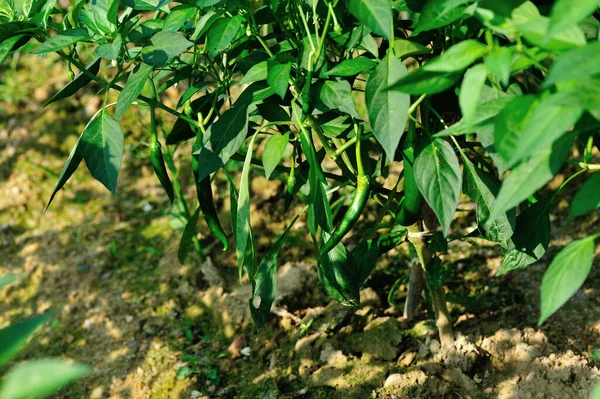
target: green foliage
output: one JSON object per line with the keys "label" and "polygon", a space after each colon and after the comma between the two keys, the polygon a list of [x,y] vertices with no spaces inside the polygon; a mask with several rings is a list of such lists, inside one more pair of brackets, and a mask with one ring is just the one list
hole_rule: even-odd
{"label": "green foliage", "polygon": [[[49,1],[38,0],[0,6],[0,62],[15,52],[55,53],[80,73],[46,103],[60,102],[89,85],[104,95],[104,102],[83,131],[60,174],[48,206],[84,159],[90,173],[112,193],[116,191],[125,139],[119,120],[131,107],[151,107],[147,144],[164,152],[163,184],[172,173],[174,204],[170,212],[178,218],[183,229],[179,254],[182,263],[193,245],[202,260],[204,254],[196,233],[202,214],[214,235],[227,248],[227,237],[217,218],[209,178],[223,174],[230,182],[231,219],[240,276],[247,272],[254,290],[250,305],[258,325],[266,324],[276,288],[277,256],[289,234],[289,227],[264,255],[256,252],[252,230],[250,181],[258,173],[285,183],[286,211],[295,198],[307,205],[306,226],[314,242],[319,277],[326,292],[342,304],[359,306],[359,291],[379,255],[407,240],[389,238],[397,225],[408,224],[411,246],[420,240],[432,250],[443,252],[462,193],[473,202],[480,236],[499,245],[504,257],[498,276],[541,260],[550,244],[550,217],[554,210],[556,195],[578,175],[584,184],[572,200],[570,217],[582,216],[599,208],[598,175],[592,146],[600,126],[599,35],[584,24],[599,17],[599,0],[557,1],[541,11],[533,1],[451,0],[403,1],[377,0],[200,1],[175,3],[158,0],[81,0],[64,9]],[[569,244],[552,263],[542,285],[542,323],[576,291],[589,271],[596,235]],[[191,157],[198,194],[192,201],[184,194],[190,153],[179,154],[190,139],[195,139]],[[425,270],[432,292],[440,288],[446,274],[442,259],[435,258]],[[415,233],[429,207],[434,212],[442,230]],[[384,205],[375,222],[359,216],[371,198]],[[381,181],[389,176],[388,163],[402,162],[405,176],[383,187]],[[539,191],[561,171],[571,176],[549,196]],[[162,138],[154,110],[174,124]],[[349,236],[356,249],[347,251],[345,240],[358,222],[369,227]],[[332,193],[351,209],[338,219]],[[181,92],[178,101],[166,101],[163,94],[177,85]],[[581,158],[571,159],[573,146],[586,147]],[[364,199],[355,196],[363,184]],[[107,101],[119,92],[116,105]]]}

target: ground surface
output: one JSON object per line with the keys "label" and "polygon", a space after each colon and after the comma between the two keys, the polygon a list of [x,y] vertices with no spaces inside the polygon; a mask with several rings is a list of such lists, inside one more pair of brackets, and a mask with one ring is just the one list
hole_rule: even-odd
{"label": "ground surface", "polygon": [[[600,346],[600,271],[598,261],[583,289],[541,328],[536,327],[540,281],[550,255],[544,262],[500,278],[491,278],[500,263],[499,251],[480,242],[460,242],[450,247],[451,280],[446,284],[457,336],[455,347],[443,354],[426,312],[410,323],[400,318],[405,285],[388,301],[387,294],[397,278],[406,278],[409,257],[403,249],[394,250],[382,259],[362,292],[362,310],[347,309],[327,299],[317,284],[313,252],[302,223],[296,225],[282,254],[276,314],[261,332],[254,331],[248,312],[249,286],[237,281],[234,253],[222,253],[201,224],[201,238],[213,261],[202,265],[193,255],[183,267],[176,258],[180,232],[166,213],[166,197],[154,178],[144,148],[133,144],[145,138],[147,114],[130,112],[122,121],[126,135],[126,154],[116,196],[112,196],[81,166],[44,216],[43,211],[62,165],[88,119],[98,108],[100,102],[92,89],[44,109],[40,105],[67,81],[65,69],[51,59],[33,58],[0,71],[0,274],[18,273],[21,282],[0,292],[0,324],[52,309],[57,315],[32,342],[22,358],[61,356],[94,366],[94,375],[61,392],[57,397],[130,398],[586,398],[600,374],[590,352]],[[258,179],[253,182],[253,225],[261,255],[271,240],[282,232],[290,218],[281,211],[283,203],[281,184]],[[566,206],[554,218],[551,255],[571,239],[598,229],[598,214],[566,222]],[[216,197],[223,210],[222,221],[228,226],[228,196],[222,184]],[[455,223],[458,228],[471,226],[473,221],[463,218]]]}

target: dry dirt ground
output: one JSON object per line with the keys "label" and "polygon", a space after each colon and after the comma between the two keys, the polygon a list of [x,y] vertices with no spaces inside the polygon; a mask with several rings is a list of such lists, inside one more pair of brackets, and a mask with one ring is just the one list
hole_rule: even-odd
{"label": "dry dirt ground", "polygon": [[[131,112],[122,120],[126,136],[126,152],[116,196],[110,195],[100,184],[92,180],[83,164],[44,216],[43,211],[62,165],[82,128],[100,104],[94,87],[45,109],[40,105],[66,82],[66,70],[51,58],[26,58],[0,69],[0,274],[17,273],[20,282],[0,291],[0,325],[51,309],[55,314],[18,360],[47,356],[60,356],[94,366],[94,374],[55,395],[60,398],[312,398],[587,398],[600,373],[590,351],[600,347],[600,271],[598,261],[583,289],[541,328],[536,327],[539,304],[539,285],[549,258],[569,240],[598,229],[598,214],[566,222],[566,203],[563,199],[553,221],[554,241],[544,262],[499,278],[492,277],[501,260],[497,250],[478,241],[454,242],[446,259],[453,271],[447,287],[457,337],[455,347],[444,353],[425,310],[416,321],[406,322],[401,316],[405,284],[389,299],[388,292],[397,279],[406,279],[410,257],[403,248],[389,252],[380,262],[362,292],[362,310],[347,309],[329,300],[317,284],[313,251],[302,223],[297,223],[281,256],[279,292],[273,318],[260,333],[253,328],[247,306],[250,293],[246,280],[239,284],[233,251],[223,253],[201,224],[200,237],[213,262],[202,264],[192,256],[183,267],[177,260],[177,246],[181,231],[167,213],[167,200],[151,171],[145,147],[139,145],[148,130],[146,110]],[[258,178],[252,183],[253,223],[261,256],[271,240],[282,232],[290,218],[282,213],[282,184]],[[224,224],[229,225],[227,185],[219,179],[216,195]],[[465,216],[456,222],[456,229],[471,227],[474,222]],[[174,122],[165,116],[165,126]]]}

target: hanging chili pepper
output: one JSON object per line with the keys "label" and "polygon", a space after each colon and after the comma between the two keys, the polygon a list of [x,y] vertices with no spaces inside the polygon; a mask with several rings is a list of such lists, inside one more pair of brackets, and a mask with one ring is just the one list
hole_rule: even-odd
{"label": "hanging chili pepper", "polygon": [[360,127],[357,131],[356,149],[357,171],[357,186],[350,206],[342,219],[332,233],[328,241],[322,246],[320,253],[321,256],[325,255],[341,242],[344,237],[353,227],[359,218],[368,200],[370,192],[370,180],[369,175],[365,174],[361,156],[360,145],[361,137],[360,139],[361,130]]}
{"label": "hanging chili pepper", "polygon": [[192,168],[196,184],[197,196],[199,202],[199,206],[209,228],[218,240],[222,243],[225,252],[228,248],[228,238],[220,223],[214,203],[212,189],[209,176],[198,182],[198,172],[199,164],[196,156],[192,155]]}
{"label": "hanging chili pepper", "polygon": [[153,141],[150,145],[150,156],[152,165],[154,169],[155,173],[159,180],[162,186],[165,190],[172,204],[174,201],[174,192],[172,184],[168,174],[160,144],[156,138],[156,141],[153,137]]}
{"label": "hanging chili pepper", "polygon": [[294,146],[292,158],[292,162],[289,175],[287,181],[287,185],[284,203],[284,213],[288,211],[292,201],[295,193],[296,179],[295,171],[296,155],[296,147]]}
{"label": "hanging chili pepper", "polygon": [[408,131],[403,143],[403,156],[404,178],[404,197],[396,217],[396,222],[401,225],[405,226],[409,226],[415,223],[421,216],[421,210],[423,203],[423,197],[418,188],[416,182],[413,168],[415,159],[415,150],[417,138],[415,122],[411,121],[409,125]]}

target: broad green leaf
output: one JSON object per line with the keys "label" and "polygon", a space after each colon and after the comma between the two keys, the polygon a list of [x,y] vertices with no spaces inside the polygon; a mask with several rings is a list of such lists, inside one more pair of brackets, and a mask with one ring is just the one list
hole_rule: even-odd
{"label": "broad green leaf", "polygon": [[550,212],[550,207],[549,200],[544,199],[530,206],[518,215],[513,235],[509,241],[502,245],[505,255],[501,264],[496,273],[496,277],[502,275],[514,270],[521,269],[540,260],[545,253],[550,243],[551,237]]}
{"label": "broad green leaf", "polygon": [[210,10],[204,13],[196,25],[195,29],[193,33],[190,37],[190,40],[196,42],[203,34],[207,32],[210,27],[222,16],[214,11]]}
{"label": "broad green leaf", "polygon": [[395,55],[399,58],[405,58],[410,56],[431,54],[432,49],[416,42],[409,40],[396,38],[394,41],[394,51]]}
{"label": "broad green leaf", "polygon": [[169,32],[159,31],[150,38],[152,45],[144,48],[142,51],[142,58],[146,64],[155,65],[162,65],[171,59],[178,56],[191,47],[193,43],[189,41],[183,36],[175,32]]}
{"label": "broad green leaf", "polygon": [[68,180],[77,169],[83,159],[83,155],[79,149],[79,144],[81,139],[80,138],[71,151],[69,156],[60,174],[57,182],[55,186],[48,202],[44,211],[44,213],[47,211],[55,196],[58,191],[62,189]]}
{"label": "broad green leaf", "polygon": [[377,63],[371,59],[363,56],[360,56],[355,58],[345,60],[336,65],[326,73],[328,77],[329,76],[354,76],[358,74],[366,72],[376,67]]}
{"label": "broad green leaf", "polygon": [[292,64],[290,62],[284,63],[277,63],[273,62],[268,64],[268,69],[267,82],[274,92],[278,95],[283,99],[286,95],[289,84],[289,82]]}
{"label": "broad green leaf", "polygon": [[122,39],[119,34],[112,43],[108,43],[100,46],[95,49],[94,52],[98,57],[105,59],[112,60],[116,60],[119,56],[121,50],[122,44]]}
{"label": "broad green leaf", "polygon": [[512,101],[512,97],[499,97],[477,105],[470,127],[465,121],[461,120],[447,129],[443,130],[435,135],[437,137],[443,137],[453,135],[455,136],[473,133],[484,127],[491,125],[493,127],[496,116],[505,108],[508,103]]}
{"label": "broad green leaf", "polygon": [[504,179],[493,208],[490,217],[493,220],[511,208],[517,205],[541,188],[557,174],[569,154],[573,140],[573,135],[568,135],[556,141],[553,146],[539,151],[532,155],[527,161],[522,163],[512,170],[510,174]]}
{"label": "broad green leaf", "polygon": [[488,9],[501,16],[510,17],[515,9],[527,0],[505,0],[501,1],[495,0],[480,0],[478,6],[482,8]]}
{"label": "broad green leaf", "polygon": [[39,398],[49,395],[79,379],[91,374],[93,370],[90,366],[70,363],[60,359],[55,359],[50,358],[46,359],[30,360],[11,368],[4,378],[0,387],[0,397],[7,399],[26,399],[34,397]]}
{"label": "broad green leaf", "polygon": [[197,6],[202,8],[209,7],[220,3],[224,0],[197,0],[196,2]]}
{"label": "broad green leaf", "polygon": [[515,56],[514,49],[509,47],[496,47],[493,51],[489,53],[485,60],[485,65],[498,79],[503,86],[507,86],[509,82],[512,67]]}
{"label": "broad green leaf", "polygon": [[207,35],[206,46],[208,50],[213,57],[222,51],[232,44],[239,32],[243,22],[244,22],[244,17],[237,15],[231,18],[228,17],[222,18],[213,23],[208,30]]}
{"label": "broad green leaf", "polygon": [[253,65],[246,73],[240,82],[241,85],[245,84],[249,84],[257,81],[266,80],[268,77],[268,61],[263,61]]}
{"label": "broad green leaf", "polygon": [[46,0],[40,11],[32,18],[32,22],[37,25],[46,28],[47,26],[47,21],[54,8],[56,0]]}
{"label": "broad green leaf", "polygon": [[119,0],[93,0],[95,1],[86,2],[80,14],[84,26],[95,33],[102,36],[106,36],[114,32],[117,28],[117,16],[119,4]]}
{"label": "broad green leaf", "polygon": [[70,29],[60,32],[49,39],[36,48],[32,53],[35,54],[39,54],[57,51],[81,41],[86,41],[90,39],[87,30],[83,28],[73,28],[75,29]]}
{"label": "broad green leaf", "polygon": [[[82,71],[71,81],[60,90],[45,103],[44,107],[57,101],[65,98],[69,97],[74,94],[79,90],[87,85],[92,79]],[[100,57],[86,67],[86,70],[96,76],[99,71],[101,61]]]}
{"label": "broad green leaf", "polygon": [[165,19],[165,23],[163,27],[163,31],[170,32],[176,32],[188,21],[192,19],[196,12],[198,8],[186,5],[185,5],[181,5],[172,9],[168,15]]}
{"label": "broad green leaf", "polygon": [[462,82],[459,98],[459,103],[462,115],[462,119],[467,126],[470,126],[477,112],[479,102],[488,74],[488,70],[486,66],[482,64],[479,64],[467,70]]}
{"label": "broad green leaf", "polygon": [[461,77],[462,73],[441,73],[425,71],[422,67],[405,76],[396,82],[390,85],[389,90],[395,90],[414,95],[427,94],[436,94],[444,91],[455,85]]}
{"label": "broad green leaf", "polygon": [[180,242],[178,250],[178,257],[180,264],[184,264],[187,257],[189,253],[190,247],[193,243],[193,239],[197,233],[197,226],[201,210],[199,206],[194,213],[185,226]]}
{"label": "broad green leaf", "polygon": [[565,105],[559,106],[533,95],[515,97],[496,118],[495,125],[495,147],[497,151],[506,161],[509,168],[538,151],[548,147],[559,138],[572,126],[578,121],[582,113],[581,109]]}
{"label": "broad green leaf", "polygon": [[577,79],[600,74],[600,42],[595,42],[582,47],[573,49],[565,53],[558,57],[552,66],[544,83],[545,88],[562,81]]}
{"label": "broad green leaf", "polygon": [[161,8],[164,8],[165,5],[169,3],[169,0],[121,0],[124,4],[136,10],[151,11],[155,11]]}
{"label": "broad green leaf", "polygon": [[443,139],[439,138],[434,138],[423,148],[417,156],[414,163],[414,170],[416,182],[419,190],[440,221],[445,237],[447,234],[460,198],[462,183],[462,174],[458,160],[450,144]]}
{"label": "broad green leaf", "polygon": [[123,156],[124,134],[118,122],[103,109],[100,115],[88,124],[84,130],[80,139],[78,147],[78,151],[83,157],[89,170],[94,178],[103,184],[111,193],[115,193],[118,175],[120,170]]}
{"label": "broad green leaf", "polygon": [[583,185],[576,194],[570,207],[569,217],[575,217],[580,216],[599,208],[600,206],[600,173],[597,172],[587,179]]}
{"label": "broad green leaf", "polygon": [[558,253],[548,268],[542,280],[541,291],[541,310],[538,325],[543,324],[545,320],[554,313],[582,286],[590,271],[593,261],[595,248],[595,244],[598,234],[571,242]]}
{"label": "broad green leaf", "polygon": [[265,172],[265,176],[268,180],[276,167],[280,162],[283,156],[285,150],[289,141],[289,132],[282,135],[280,134],[274,134],[270,136],[265,145],[262,155],[262,160]]}
{"label": "broad green leaf", "polygon": [[473,3],[473,0],[428,0],[425,4],[422,10],[417,24],[414,30],[414,34],[416,34],[448,25],[463,17],[468,8],[468,4]]}
{"label": "broad green leaf", "polygon": [[476,215],[478,225],[482,231],[482,235],[488,240],[499,243],[503,243],[509,240],[513,234],[516,223],[516,217],[514,211],[510,211],[493,220],[489,218],[491,211],[496,200],[496,196],[500,185],[493,177],[477,167],[461,152],[464,164],[465,182],[465,193],[476,203]]}
{"label": "broad green leaf", "polygon": [[257,107],[261,116],[265,119],[270,122],[274,122],[289,121],[290,118],[287,112],[279,104],[274,101],[268,99],[257,105]]}
{"label": "broad green leaf", "polygon": [[444,267],[442,260],[438,256],[434,256],[431,260],[426,267],[426,273],[427,287],[431,290],[436,290],[443,285],[446,281],[451,275],[451,271],[449,267]]}
{"label": "broad green leaf", "polygon": [[345,80],[336,81],[328,80],[322,84],[319,94],[319,98],[325,106],[331,109],[335,109],[358,118],[359,116],[357,112],[353,101],[351,92],[352,92],[350,84]]}
{"label": "broad green leaf", "polygon": [[224,166],[231,156],[237,152],[245,140],[248,129],[248,104],[245,103],[239,104],[239,99],[234,106],[222,114],[221,117],[208,128],[204,137],[204,144],[202,148],[193,154],[198,155],[199,169],[199,182],[203,179]]}
{"label": "broad green leaf", "polygon": [[49,319],[49,314],[43,314],[45,315],[36,316],[10,325],[0,331],[0,365],[4,364],[11,359],[22,349],[25,342],[35,330]]}
{"label": "broad green leaf", "polygon": [[254,321],[259,331],[266,323],[275,297],[277,281],[277,259],[280,251],[291,229],[304,211],[302,211],[295,217],[284,232],[270,249],[261,261],[253,277],[251,275],[252,289],[252,298],[249,300],[251,313]]}
{"label": "broad green leaf", "polygon": [[592,14],[597,11],[600,4],[600,0],[557,0],[553,5],[548,28],[547,37],[557,34],[570,27],[575,26]]}
{"label": "broad green leaf", "polygon": [[0,65],[2,64],[13,49],[22,39],[29,40],[29,36],[25,35],[15,35],[5,40],[0,43]]}
{"label": "broad green leaf", "polygon": [[447,50],[439,57],[428,62],[422,67],[424,71],[446,73],[459,72],[464,70],[477,60],[486,55],[489,50],[487,46],[474,40],[465,40],[451,47]]}
{"label": "broad green leaf", "polygon": [[393,18],[392,8],[390,0],[346,0],[346,8],[356,17],[358,21],[386,39],[391,40],[391,33]]}
{"label": "broad green leaf", "polygon": [[[318,276],[325,291],[328,295],[338,302],[346,306],[360,307],[360,295],[359,295],[361,272],[357,266],[356,261],[346,249],[342,243],[340,243],[326,254],[319,259],[318,268]],[[322,236],[322,242],[326,242],[330,237],[328,233],[323,231]]]}
{"label": "broad green leaf", "polygon": [[185,91],[180,98],[177,105],[177,108],[183,107],[185,103],[192,98],[195,94],[201,90],[206,88],[206,87],[211,85],[211,82],[206,81],[202,80],[203,81],[198,81],[196,82]]}
{"label": "broad green leaf", "polygon": [[407,74],[406,68],[400,60],[392,55],[388,54],[368,79],[365,91],[365,97],[369,118],[374,135],[383,148],[389,160],[393,161],[406,124],[410,102],[410,95],[398,91],[388,90],[390,84],[397,81]]}
{"label": "broad green leaf", "polygon": [[2,288],[12,283],[17,280],[17,276],[13,274],[10,274],[0,277],[0,288]]}
{"label": "broad green leaf", "polygon": [[527,41],[536,46],[546,49],[560,51],[565,51],[577,47],[585,46],[587,42],[583,31],[577,26],[572,26],[559,33],[553,35],[549,38],[545,38],[549,25],[549,19],[543,16],[539,16],[524,23],[516,25],[519,31]]}
{"label": "broad green leaf", "polygon": [[[237,209],[237,220],[235,233],[236,251],[238,262],[238,269],[240,280],[242,276],[247,246],[251,233],[250,206],[249,175],[251,167],[251,162],[253,154],[254,142],[258,133],[255,133],[250,141],[244,163],[240,180],[240,185]],[[249,275],[253,275],[253,271],[248,268]]]}
{"label": "broad green leaf", "polygon": [[547,100],[550,104],[561,106],[567,106],[576,107],[589,112],[596,112],[600,111],[600,80],[596,79],[583,78],[578,80],[575,85],[570,85],[559,88],[558,92],[550,96]]}

